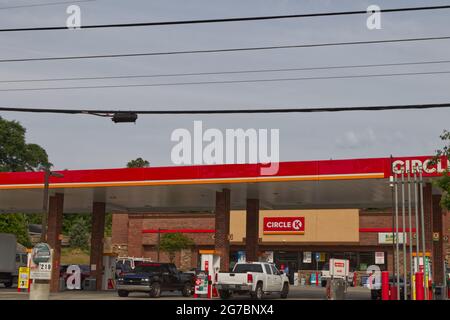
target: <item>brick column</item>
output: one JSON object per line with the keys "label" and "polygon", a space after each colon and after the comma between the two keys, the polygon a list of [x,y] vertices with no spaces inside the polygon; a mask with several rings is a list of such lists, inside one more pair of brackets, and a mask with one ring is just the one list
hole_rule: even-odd
{"label": "brick column", "polygon": [[91,241],[90,256],[91,272],[90,276],[96,279],[96,290],[99,291],[102,289],[103,261],[103,244],[105,225],[105,203],[101,202],[94,202],[92,212],[92,222]]}
{"label": "brick column", "polygon": [[143,227],[143,214],[129,214],[128,221],[128,252],[129,256],[136,257],[143,257],[143,233],[142,235]]}
{"label": "brick column", "polygon": [[63,215],[64,195],[59,193],[54,196],[49,197],[48,225],[47,226],[47,242],[53,250],[52,277],[50,283],[50,292],[59,292],[59,285],[61,250],[61,241],[62,227]]}
{"label": "brick column", "polygon": [[220,267],[221,271],[226,272],[229,270],[229,265],[230,245],[229,241],[230,217],[230,190],[224,188],[222,192],[216,192],[215,224],[215,250],[220,257]]}
{"label": "brick column", "polygon": [[440,205],[441,195],[433,195],[433,232],[439,233],[439,241],[433,241],[433,279],[436,284],[443,284],[444,274],[443,270],[444,256],[445,256],[442,236],[444,235],[443,220],[444,211]]}
{"label": "brick column", "polygon": [[247,199],[246,218],[246,235],[245,240],[246,260],[254,262],[254,261],[258,261],[258,249],[259,227],[259,199]]}

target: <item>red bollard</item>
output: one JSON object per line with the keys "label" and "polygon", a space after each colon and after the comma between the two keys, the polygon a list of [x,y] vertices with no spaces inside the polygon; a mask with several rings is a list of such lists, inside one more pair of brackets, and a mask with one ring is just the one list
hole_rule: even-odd
{"label": "red bollard", "polygon": [[391,286],[390,289],[390,300],[398,300],[397,291],[397,286]]}
{"label": "red bollard", "polygon": [[381,277],[381,281],[382,289],[381,296],[382,300],[389,300],[389,272],[387,271],[382,271]]}
{"label": "red bollard", "polygon": [[433,293],[432,282],[430,279],[428,282],[428,288],[429,292],[428,296],[428,300],[433,300]]}
{"label": "red bollard", "polygon": [[423,280],[424,275],[423,272],[417,272],[415,276],[416,282],[415,280],[416,290],[416,300],[424,300],[424,288],[423,284],[424,278]]}
{"label": "red bollard", "polygon": [[319,274],[320,273],[316,272],[316,286],[319,286]]}
{"label": "red bollard", "polygon": [[356,272],[356,270],[353,275],[353,286],[356,287],[357,285],[357,276],[358,276]]}

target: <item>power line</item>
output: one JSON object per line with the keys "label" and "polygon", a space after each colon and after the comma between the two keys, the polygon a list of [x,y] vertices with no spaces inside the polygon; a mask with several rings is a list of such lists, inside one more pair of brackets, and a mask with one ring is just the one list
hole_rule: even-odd
{"label": "power line", "polygon": [[8,6],[0,7],[0,10],[2,10],[17,9],[22,8],[37,7],[50,6],[66,4],[80,3],[85,2],[92,2],[97,0],[68,0],[70,1],[51,2],[36,4],[20,5]]}
{"label": "power line", "polygon": [[296,81],[319,80],[348,79],[384,77],[407,76],[427,75],[446,74],[450,74],[450,71],[431,71],[429,72],[420,72],[398,73],[375,74],[355,75],[333,76],[302,77],[290,78],[257,79],[241,80],[231,80],[209,81],[185,82],[162,83],[144,84],[130,84],[108,85],[82,86],[53,87],[31,88],[22,88],[0,89],[0,92],[9,92],[32,91],[62,90],[89,89],[127,88],[136,87],[153,87],[172,86],[195,85],[209,85],[226,84],[249,83],[274,82]]}
{"label": "power line", "polygon": [[431,61],[424,61],[404,62],[390,63],[370,64],[348,65],[328,66],[306,67],[279,68],[277,69],[248,69],[244,70],[222,71],[198,72],[180,73],[158,74],[142,75],[144,74],[107,76],[94,76],[55,78],[20,79],[12,80],[0,80],[0,83],[17,83],[40,82],[63,81],[97,80],[125,79],[140,78],[178,77],[183,76],[193,76],[216,75],[241,74],[254,73],[288,72],[293,71],[304,71],[327,70],[339,69],[368,68],[377,67],[400,66],[422,65],[450,63],[450,60],[435,60]]}
{"label": "power line", "polygon": [[450,103],[443,103],[439,104],[419,104],[397,105],[359,106],[361,107],[329,107],[307,108],[243,108],[237,109],[181,110],[167,110],[167,108],[162,108],[162,110],[131,110],[127,111],[121,110],[70,109],[33,108],[0,107],[0,111],[16,112],[37,113],[75,114],[84,114],[91,115],[110,116],[120,114],[126,115],[131,114],[167,115],[182,114],[250,114],[295,113],[307,113],[330,112],[366,111],[401,110],[413,110],[434,109],[450,108]]}
{"label": "power line", "polygon": [[[151,26],[183,25],[190,24],[201,24],[220,23],[237,22],[252,21],[273,20],[301,18],[324,17],[350,15],[359,15],[369,13],[365,10],[358,11],[347,11],[333,12],[311,13],[304,14],[284,15],[263,16],[243,17],[232,18],[212,19],[188,20],[163,21],[157,22],[148,22],[130,23],[114,24],[92,25],[81,26],[82,29],[111,28],[138,27]],[[416,11],[450,9],[450,5],[443,5],[441,6],[432,6],[412,7],[400,8],[382,9],[378,12],[385,13],[407,12]],[[36,31],[67,30],[67,27],[58,26],[56,27],[14,28],[4,29],[0,29],[0,32]]]}
{"label": "power line", "polygon": [[414,42],[423,41],[446,40],[450,39],[450,36],[441,36],[437,37],[426,37],[412,38],[394,39],[380,40],[362,41],[340,42],[321,43],[311,44],[285,45],[272,46],[250,47],[216,49],[192,50],[175,51],[157,52],[136,53],[118,54],[87,55],[73,56],[52,57],[32,58],[6,59],[1,59],[0,63],[22,62],[43,61],[66,60],[93,59],[113,58],[124,57],[160,56],[167,55],[199,54],[234,52],[259,51],[264,50],[289,49],[300,48],[328,47],[329,46],[340,46],[363,45],[370,44],[393,43]]}

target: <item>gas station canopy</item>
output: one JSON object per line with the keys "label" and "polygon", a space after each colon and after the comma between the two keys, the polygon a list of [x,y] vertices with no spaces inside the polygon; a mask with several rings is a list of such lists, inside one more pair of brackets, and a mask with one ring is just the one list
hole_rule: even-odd
{"label": "gas station canopy", "polygon": [[[383,208],[392,206],[392,195],[388,178],[394,173],[401,174],[402,170],[408,171],[417,165],[424,167],[423,176],[428,180],[439,176],[448,166],[448,160],[443,158],[436,164],[432,164],[430,155],[413,157],[280,162],[277,173],[273,175],[263,175],[265,164],[237,164],[136,168],[105,169],[93,170],[70,170],[58,171],[63,177],[50,177],[50,194],[64,193],[64,213],[81,213],[92,212],[92,202],[105,202],[107,211],[128,213],[149,212],[185,212],[200,211],[209,212],[214,210],[216,192],[226,188],[231,190],[231,209],[245,209],[247,199],[259,199],[261,209],[336,208]],[[23,212],[27,213],[42,212],[44,181],[44,172],[0,172],[0,213]]]}

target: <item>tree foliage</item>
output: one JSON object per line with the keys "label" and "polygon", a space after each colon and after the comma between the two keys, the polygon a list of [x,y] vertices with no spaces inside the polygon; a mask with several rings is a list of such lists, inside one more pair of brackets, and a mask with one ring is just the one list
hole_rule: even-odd
{"label": "tree foliage", "polygon": [[[444,209],[450,210],[450,168],[447,168],[444,173],[442,177],[436,181],[436,184],[443,192],[441,200],[441,205]],[[443,134],[440,137],[444,143],[443,149],[437,150],[436,155],[438,157],[446,156],[450,160],[450,131],[444,130]]]}
{"label": "tree foliage", "polygon": [[194,245],[193,240],[181,233],[165,233],[161,238],[160,245],[160,249],[168,254],[170,262],[173,263],[176,253],[181,250],[186,249]]}
{"label": "tree foliage", "polygon": [[28,225],[26,216],[23,214],[19,214],[0,214],[0,233],[10,233],[15,235],[17,239],[17,242],[27,247],[31,247],[31,243],[30,238],[28,232]]}
{"label": "tree foliage", "polygon": [[74,221],[69,230],[69,234],[68,234],[70,238],[69,243],[72,248],[79,248],[85,250],[89,248],[89,233],[85,220],[79,218]]}
{"label": "tree foliage", "polygon": [[145,160],[140,157],[138,159],[132,160],[127,163],[127,168],[142,168],[149,167],[150,165],[149,161]]}
{"label": "tree foliage", "polygon": [[48,156],[45,150],[37,144],[26,144],[25,137],[26,130],[18,121],[10,121],[0,118],[0,171],[34,171],[52,167],[48,160]]}

